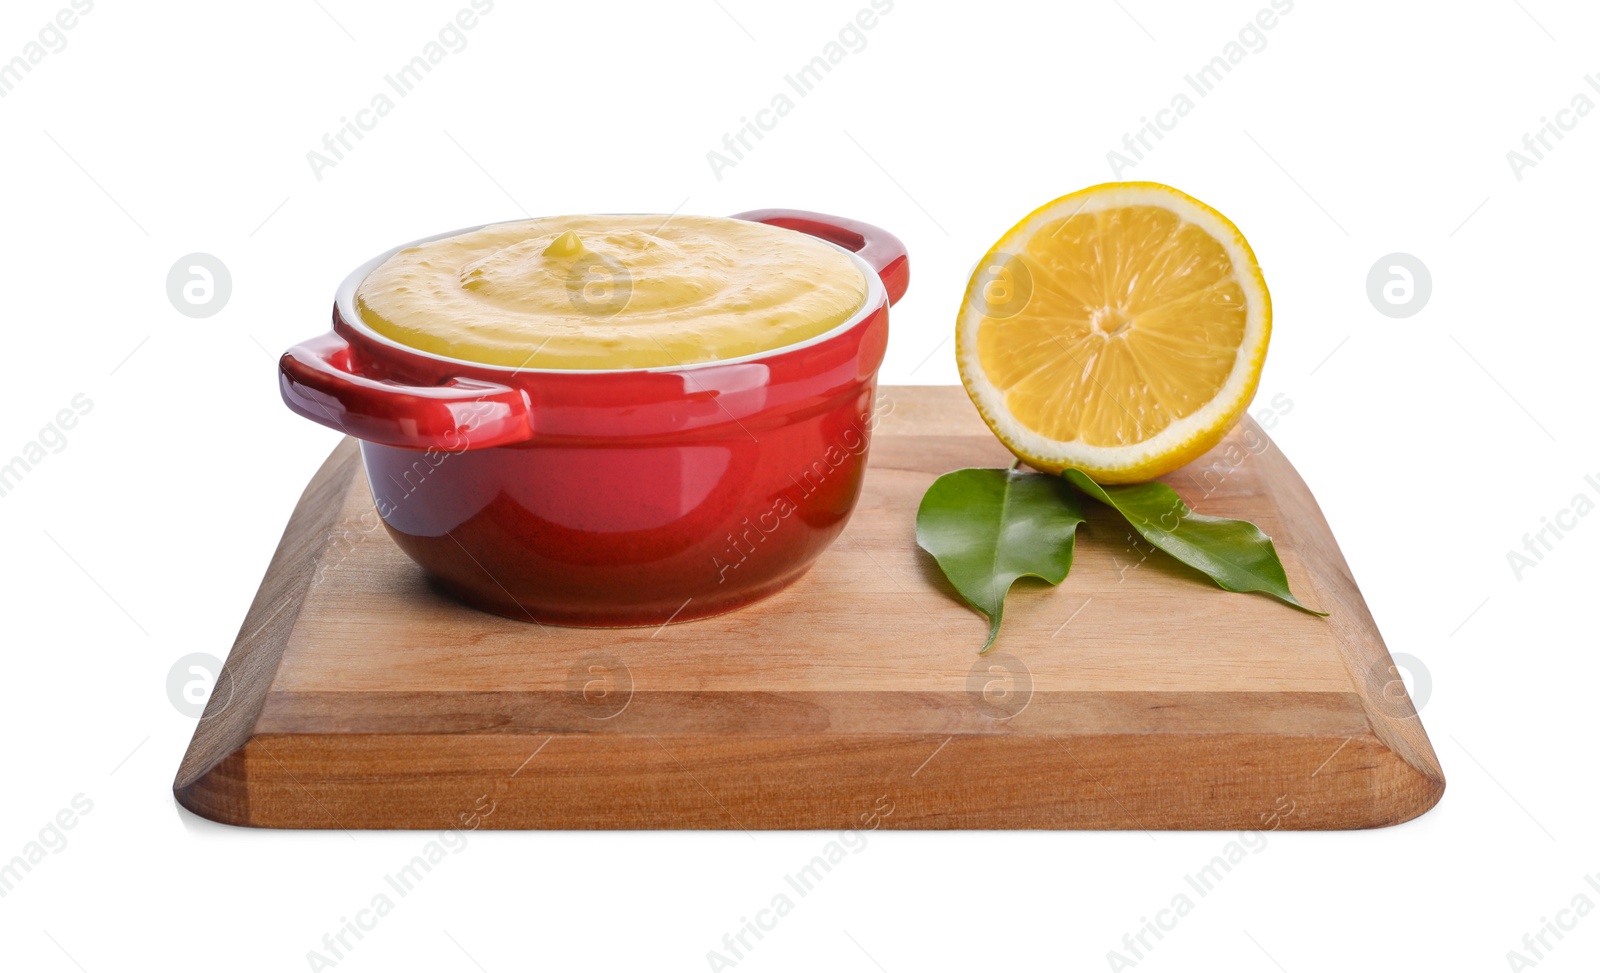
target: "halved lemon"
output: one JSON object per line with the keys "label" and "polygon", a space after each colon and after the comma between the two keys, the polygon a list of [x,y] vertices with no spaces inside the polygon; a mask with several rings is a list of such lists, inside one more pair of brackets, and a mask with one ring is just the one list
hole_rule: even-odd
{"label": "halved lemon", "polygon": [[1222,213],[1171,187],[1146,181],[1096,185],[1045,204],[1006,233],[979,264],[970,280],[957,323],[957,358],[963,385],[996,435],[1022,460],[1044,472],[1079,469],[1101,483],[1126,483],[1152,479],[1185,464],[1219,443],[1255,396],[1272,326],[1270,297],[1255,256],[1240,231]]}

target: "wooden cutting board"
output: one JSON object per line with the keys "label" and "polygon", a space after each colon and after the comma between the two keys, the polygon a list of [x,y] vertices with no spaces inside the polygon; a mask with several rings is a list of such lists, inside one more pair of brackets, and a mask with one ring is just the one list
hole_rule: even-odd
{"label": "wooden cutting board", "polygon": [[180,767],[174,790],[183,806],[219,822],[279,828],[845,828],[1337,829],[1391,825],[1425,812],[1445,787],[1439,764],[1347,566],[1306,486],[1258,427],[1248,419],[1219,448],[1166,479],[1199,512],[1251,519],[1273,536],[1300,599],[1332,613],[1324,620],[1260,596],[1229,593],[1140,543],[1098,508],[1080,533],[1073,571],[1059,588],[1024,581],[1012,592],[998,648],[979,657],[987,622],[960,602],[913,536],[919,497],[938,474],[968,466],[1006,466],[1010,460],[957,387],[885,387],[879,394],[894,405],[876,431],[863,498],[844,535],[797,584],[762,603],[727,615],[654,629],[588,630],[539,626],[478,612],[435,592],[378,525],[354,441],[341,443],[305,490]]}

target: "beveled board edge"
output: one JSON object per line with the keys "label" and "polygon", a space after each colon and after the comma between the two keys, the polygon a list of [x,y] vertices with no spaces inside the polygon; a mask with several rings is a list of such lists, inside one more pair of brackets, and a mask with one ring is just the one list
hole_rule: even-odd
{"label": "beveled board edge", "polygon": [[1293,486],[1276,497],[1286,530],[1295,535],[1296,547],[1315,580],[1324,602],[1319,607],[1330,614],[1324,621],[1331,626],[1355,694],[1361,700],[1374,735],[1429,782],[1432,800],[1422,811],[1432,807],[1442,797],[1445,781],[1440,763],[1379,630],[1328,523],[1309,488],[1275,442],[1258,457],[1283,482]]}
{"label": "beveled board edge", "polygon": [[181,805],[209,817],[190,803],[193,789],[223,761],[249,743],[301,608],[342,510],[352,479],[360,475],[360,455],[357,442],[347,437],[338,444],[310,481],[296,505],[216,683],[173,783],[174,795]]}
{"label": "beveled board edge", "polygon": [[634,737],[581,734],[463,734],[259,735],[213,770],[190,806],[203,816],[238,825],[291,829],[816,829],[1344,830],[1383,827],[1413,818],[1432,806],[1438,796],[1414,770],[1371,733],[1288,735],[1246,733],[1166,735],[1157,749],[1144,734],[1121,733],[1060,739],[1006,734],[876,734],[741,738],[704,734]]}

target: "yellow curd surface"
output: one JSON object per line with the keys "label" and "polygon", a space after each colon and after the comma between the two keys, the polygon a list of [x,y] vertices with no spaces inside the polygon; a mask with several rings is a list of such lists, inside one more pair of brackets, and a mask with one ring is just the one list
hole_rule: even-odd
{"label": "yellow curd surface", "polygon": [[810,236],[785,229],[730,218],[650,215],[585,215],[503,223],[398,251],[366,277],[355,292],[360,319],[376,332],[408,346],[444,356],[491,365],[528,368],[607,369],[674,366],[740,357],[804,341],[844,323],[864,305],[868,288],[862,273],[848,255]]}

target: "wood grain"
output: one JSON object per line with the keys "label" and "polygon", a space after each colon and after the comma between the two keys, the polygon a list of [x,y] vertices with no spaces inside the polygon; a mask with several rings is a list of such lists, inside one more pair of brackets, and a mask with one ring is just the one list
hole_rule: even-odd
{"label": "wood grain", "polygon": [[174,783],[179,802],[199,814],[232,824],[303,828],[1360,828],[1400,823],[1434,806],[1445,785],[1434,754],[1357,587],[1309,491],[1264,433],[1248,419],[1214,451],[1167,479],[1197,511],[1251,519],[1273,536],[1297,595],[1332,614],[1320,620],[1259,595],[1230,594],[1145,546],[1097,508],[1080,534],[1073,572],[1062,585],[1018,584],[996,652],[978,657],[987,622],[962,605],[914,538],[914,510],[929,482],[948,470],[1010,462],[957,387],[885,387],[893,407],[876,431],[865,492],[846,532],[801,581],[761,604],[728,615],[655,629],[583,630],[517,622],[468,609],[434,590],[378,525],[353,443],[341,444],[310,484],[290,523]]}

